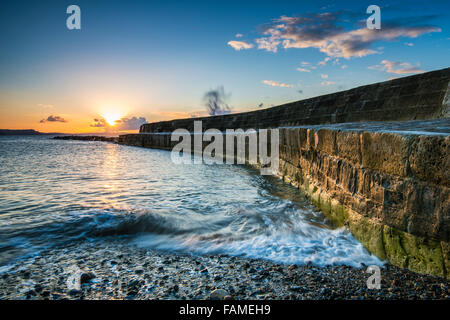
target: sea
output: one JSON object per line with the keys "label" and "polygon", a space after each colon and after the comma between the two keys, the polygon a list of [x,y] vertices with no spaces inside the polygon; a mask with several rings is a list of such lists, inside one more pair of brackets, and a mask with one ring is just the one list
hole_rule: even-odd
{"label": "sea", "polygon": [[93,242],[123,242],[140,248],[196,255],[209,255],[220,254],[268,260],[283,264],[346,265],[357,267],[383,263],[363,247],[346,228],[336,228],[308,200],[302,192],[274,176],[261,176],[258,170],[240,165],[216,164],[174,164],[168,151],[127,146],[104,142],[65,140],[56,140],[49,136],[2,136],[0,140],[0,273],[25,258],[42,254],[46,249]]}

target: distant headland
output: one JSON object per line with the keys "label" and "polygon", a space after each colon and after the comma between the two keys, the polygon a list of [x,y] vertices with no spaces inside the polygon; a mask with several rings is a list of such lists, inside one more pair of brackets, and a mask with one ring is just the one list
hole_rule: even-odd
{"label": "distant headland", "polygon": [[21,129],[17,130],[7,129],[0,129],[0,134],[1,136],[6,135],[65,135],[62,133],[44,133],[31,129]]}

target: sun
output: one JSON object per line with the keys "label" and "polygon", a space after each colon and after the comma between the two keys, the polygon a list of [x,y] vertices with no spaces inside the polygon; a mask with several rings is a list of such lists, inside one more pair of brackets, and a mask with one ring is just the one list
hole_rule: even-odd
{"label": "sun", "polygon": [[102,114],[103,117],[110,126],[113,126],[117,124],[117,122],[116,121],[121,119],[122,115],[119,111],[115,110],[108,110]]}

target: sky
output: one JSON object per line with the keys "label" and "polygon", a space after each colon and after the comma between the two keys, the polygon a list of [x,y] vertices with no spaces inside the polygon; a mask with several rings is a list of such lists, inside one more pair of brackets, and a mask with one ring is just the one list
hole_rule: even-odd
{"label": "sky", "polygon": [[[0,129],[34,129],[42,132],[95,133],[111,134],[136,131],[141,123],[225,113],[232,113],[259,109],[395,78],[449,67],[450,45],[449,1],[391,1],[263,1],[169,1],[106,1],[100,0],[78,1],[7,1],[0,5]],[[380,6],[381,30],[368,29],[366,21],[371,15],[365,11],[370,4]],[[65,12],[70,4],[80,7],[81,29],[67,29],[66,21],[72,14]]]}

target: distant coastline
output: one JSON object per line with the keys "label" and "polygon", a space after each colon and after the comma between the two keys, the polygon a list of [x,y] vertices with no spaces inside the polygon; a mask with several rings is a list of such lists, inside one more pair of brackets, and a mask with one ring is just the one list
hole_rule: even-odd
{"label": "distant coastline", "polygon": [[64,133],[44,133],[37,131],[33,129],[20,129],[16,130],[10,129],[0,129],[0,136],[19,135],[68,135]]}
{"label": "distant coastline", "polygon": [[16,135],[25,136],[56,136],[55,139],[76,140],[80,140],[103,141],[113,141],[115,137],[113,136],[104,136],[100,134],[93,133],[89,134],[83,133],[84,134],[62,133],[54,132],[50,133],[46,133],[37,131],[33,129],[16,129],[18,130],[10,129],[0,129],[0,136],[18,136]]}
{"label": "distant coastline", "polygon": [[62,136],[56,136],[52,139],[63,140],[73,140],[90,141],[94,141],[113,142],[118,142],[118,137],[95,136],[93,135],[83,136],[81,135],[66,135]]}

